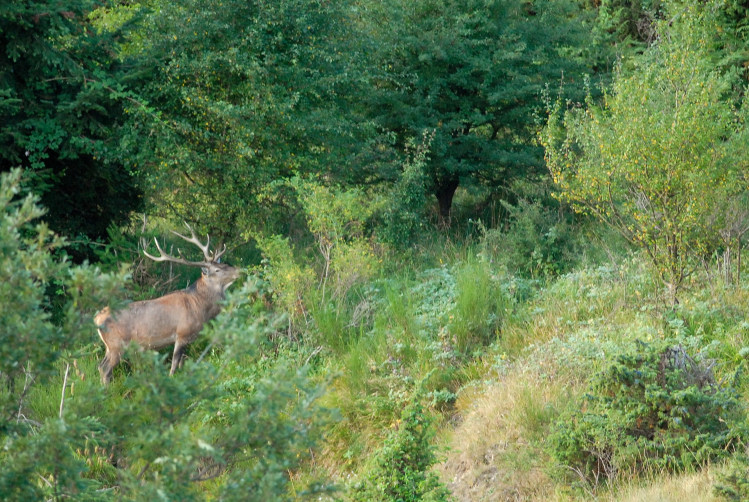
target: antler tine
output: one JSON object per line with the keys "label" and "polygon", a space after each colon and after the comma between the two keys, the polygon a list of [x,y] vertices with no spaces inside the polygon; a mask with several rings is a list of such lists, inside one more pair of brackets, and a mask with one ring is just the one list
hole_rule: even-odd
{"label": "antler tine", "polygon": [[152,255],[146,251],[146,244],[144,239],[143,246],[143,251],[144,255],[154,261],[161,262],[159,261],[164,261],[167,259],[166,258],[163,251],[160,246],[157,239],[154,236],[154,241],[156,245],[156,246],[160,253],[160,257],[156,257]]}
{"label": "antler tine", "polygon": [[221,256],[226,252],[227,248],[226,244],[223,244],[223,246],[221,250],[214,253],[213,261],[218,261]]}
{"label": "antler tine", "polygon": [[174,257],[163,251],[157,239],[154,236],[154,241],[158,250],[160,254],[158,257],[152,255],[145,250],[145,245],[143,251],[144,255],[154,261],[159,262],[171,262],[183,264],[188,265],[198,265],[201,263],[190,262],[186,260],[180,256],[179,258]]}
{"label": "antler tine", "polygon": [[186,227],[190,230],[191,236],[189,238],[173,230],[171,232],[184,240],[197,246],[203,253],[204,257],[207,262],[216,261],[209,251],[210,236],[208,236],[205,244],[202,244],[196,235],[192,227],[186,222],[184,222]]}

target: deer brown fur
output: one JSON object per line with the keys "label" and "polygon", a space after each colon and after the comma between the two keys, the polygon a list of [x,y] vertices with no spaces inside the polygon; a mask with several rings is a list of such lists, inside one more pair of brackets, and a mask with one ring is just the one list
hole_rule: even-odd
{"label": "deer brown fur", "polygon": [[240,272],[237,268],[216,262],[225,250],[211,254],[208,250],[208,240],[205,245],[200,244],[191,228],[192,238],[173,233],[202,248],[206,261],[190,262],[180,257],[176,258],[164,253],[156,240],[160,256],[154,257],[145,252],[146,256],[156,261],[166,261],[202,267],[202,277],[186,289],[172,292],[156,299],[134,302],[115,312],[107,306],[93,317],[100,336],[106,347],[106,353],[99,365],[102,382],[106,385],[111,379],[113,368],[118,364],[127,345],[132,342],[146,349],[159,349],[170,345],[174,345],[170,375],[181,365],[185,348],[197,338],[204,324],[220,313],[220,301],[224,299],[226,290],[238,277]]}

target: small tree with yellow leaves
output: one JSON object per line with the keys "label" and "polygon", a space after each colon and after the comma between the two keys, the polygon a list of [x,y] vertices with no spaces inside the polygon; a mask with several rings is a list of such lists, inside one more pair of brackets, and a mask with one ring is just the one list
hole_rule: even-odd
{"label": "small tree with yellow leaves", "polygon": [[597,106],[589,96],[584,106],[564,108],[560,102],[550,107],[548,122],[540,137],[546,152],[546,162],[559,189],[558,197],[583,212],[588,212],[619,230],[627,239],[645,250],[659,278],[667,288],[669,303],[678,304],[678,293],[697,262],[694,258],[708,255],[719,238],[719,229],[710,224],[716,213],[726,210],[728,201],[746,190],[747,153],[742,141],[743,132],[742,110],[730,99],[731,77],[719,74],[710,58],[710,32],[713,22],[708,8],[695,4],[674,6],[674,16],[659,26],[660,40],[639,58],[630,74],[618,71],[611,92],[605,94],[602,106]]}

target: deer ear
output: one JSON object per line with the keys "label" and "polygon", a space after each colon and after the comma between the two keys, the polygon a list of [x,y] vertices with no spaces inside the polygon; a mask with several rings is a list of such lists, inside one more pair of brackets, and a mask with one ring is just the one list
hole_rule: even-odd
{"label": "deer ear", "polygon": [[210,271],[208,267],[201,267],[202,274],[206,276],[210,274]]}

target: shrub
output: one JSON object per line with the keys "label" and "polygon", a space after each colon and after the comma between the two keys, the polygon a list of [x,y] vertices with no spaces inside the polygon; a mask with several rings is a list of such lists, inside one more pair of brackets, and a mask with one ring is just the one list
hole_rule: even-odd
{"label": "shrub", "polygon": [[364,475],[364,481],[354,489],[351,499],[355,501],[370,502],[382,502],[443,501],[452,500],[449,492],[430,468],[437,460],[434,449],[430,442],[434,435],[432,420],[419,401],[417,396],[404,410],[394,430],[389,436],[382,447],[376,454],[371,467]]}
{"label": "shrub", "polygon": [[295,259],[293,250],[287,238],[276,236],[257,238],[258,245],[266,259],[264,271],[264,277],[270,283],[271,293],[282,310],[290,315],[292,322],[303,316],[305,311],[304,297],[314,286],[315,282],[314,271],[308,267],[299,264]]}
{"label": "shrub", "polygon": [[[44,223],[33,223],[45,212],[34,196],[19,198],[22,174],[19,169],[0,175],[0,314],[0,484],[3,500],[36,500],[72,498],[89,488],[93,494],[99,485],[85,478],[86,465],[73,448],[82,446],[87,433],[95,433],[97,426],[95,419],[73,417],[66,421],[60,389],[67,390],[59,382],[61,365],[73,363],[81,354],[80,347],[92,331],[91,319],[86,313],[107,299],[113,302],[120,291],[118,285],[124,278],[125,272],[106,274],[91,266],[73,266],[59,255],[65,241],[51,232]],[[55,383],[50,414],[42,417],[32,406],[32,393]],[[54,304],[49,296],[55,294]]]}
{"label": "shrub", "polygon": [[280,308],[291,315],[291,327],[303,320],[308,323],[311,313],[320,343],[338,350],[346,343],[345,328],[356,325],[360,318],[361,311],[350,313],[352,318],[348,320],[350,291],[379,273],[380,262],[374,252],[370,241],[365,234],[366,223],[374,210],[374,206],[363,191],[356,189],[345,190],[335,186],[329,187],[314,181],[295,178],[288,183],[295,191],[305,216],[307,226],[319,253],[316,267],[305,266],[290,244],[288,238],[277,236],[257,239],[259,247],[267,259],[265,274],[273,289],[273,293]]}
{"label": "shrub", "polygon": [[749,457],[745,454],[740,454],[728,464],[726,472],[720,476],[714,490],[717,495],[721,496],[730,501],[739,502],[749,500]]}
{"label": "shrub", "polygon": [[613,479],[622,473],[637,474],[653,470],[680,471],[726,456],[744,432],[744,425],[740,418],[742,409],[735,387],[717,385],[709,361],[692,359],[682,345],[671,339],[651,343],[637,342],[594,378],[584,402],[576,410],[561,415],[550,438],[551,453],[560,463],[576,473],[583,480],[595,488],[599,482]]}
{"label": "shrub", "polygon": [[[304,210],[309,230],[313,235],[322,259],[320,274],[320,297],[322,301],[336,294],[342,295],[357,281],[372,274],[376,263],[364,237],[365,222],[370,218],[374,211],[374,207],[367,194],[358,189],[345,190],[295,178],[291,182]],[[326,291],[328,282],[331,278],[338,290],[327,296]],[[348,263],[360,267],[361,275],[342,268]],[[337,272],[337,278],[330,277]]]}
{"label": "shrub", "polygon": [[378,273],[379,263],[368,242],[361,239],[346,243],[341,243],[334,249],[330,268],[331,276],[331,297],[335,299],[344,297],[349,290],[357,283],[361,284],[370,279]]}
{"label": "shrub", "polygon": [[527,278],[538,278],[558,275],[567,271],[577,262],[575,250],[579,247],[579,240],[575,236],[575,230],[571,223],[571,217],[557,208],[551,207],[538,200],[521,199],[514,205],[502,202],[509,215],[509,228],[505,231],[498,229],[487,229],[480,226],[483,234],[481,238],[482,253],[490,260],[499,260],[511,272]]}
{"label": "shrub", "polygon": [[425,133],[420,145],[409,145],[408,156],[399,179],[394,184],[383,205],[380,216],[383,224],[378,228],[379,236],[386,242],[399,249],[405,249],[412,245],[417,237],[424,228],[427,217],[428,199],[427,188],[428,180],[424,170],[425,166],[428,161],[428,152],[434,133]]}

